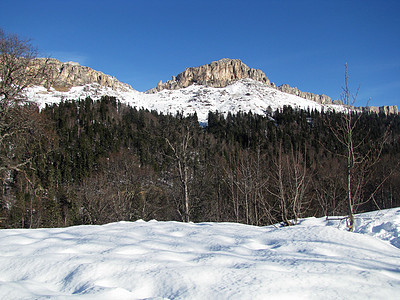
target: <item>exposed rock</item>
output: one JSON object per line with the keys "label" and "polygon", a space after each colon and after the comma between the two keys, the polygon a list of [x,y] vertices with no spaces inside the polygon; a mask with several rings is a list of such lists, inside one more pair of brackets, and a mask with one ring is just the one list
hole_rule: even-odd
{"label": "exposed rock", "polygon": [[290,87],[288,84],[284,84],[280,86],[277,89],[283,92],[291,94],[296,95],[302,98],[314,101],[320,104],[332,104],[332,101],[330,97],[322,94],[320,95],[307,92],[303,92],[301,91],[296,87]]}
{"label": "exposed rock", "polygon": [[338,105],[343,105],[343,102],[340,100],[333,100],[332,103]]}
{"label": "exposed rock", "polygon": [[[59,61],[55,59],[47,59],[50,67],[51,79],[49,85],[57,90],[64,91],[68,91],[71,87],[75,86],[79,86],[91,83],[97,83],[103,86],[113,88],[111,89],[125,91],[132,90],[132,87],[129,85],[118,81],[115,77],[107,75],[99,71],[96,71],[86,66],[82,66],[75,62],[68,62],[64,63]],[[35,60],[39,63],[44,63],[45,59],[40,58]]]}
{"label": "exposed rock", "polygon": [[235,81],[246,78],[250,78],[264,83],[283,92],[295,95],[322,104],[332,104],[332,100],[329,96],[303,92],[286,84],[277,87],[273,82],[271,83],[265,74],[261,70],[250,68],[238,59],[229,59],[225,58],[199,67],[191,67],[176,76],[172,76],[172,79],[164,83],[160,81],[155,88],[148,90],[147,93],[155,93],[165,89],[173,90],[183,88],[195,84],[204,85],[214,87],[225,87]]}
{"label": "exposed rock", "polygon": [[159,82],[156,87],[146,92],[149,93],[155,93],[165,89],[173,90],[187,87],[193,84],[196,84],[214,87],[225,87],[235,81],[245,78],[249,78],[266,83],[266,84],[270,85],[270,81],[261,70],[250,68],[238,59],[229,59],[225,58],[199,67],[192,67],[188,68],[183,72],[164,83]]}
{"label": "exposed rock", "polygon": [[[343,105],[343,102],[340,100],[333,100],[328,96],[324,95],[320,95],[307,92],[303,92],[297,89],[297,87],[291,87],[286,84],[284,84],[276,88],[283,92],[291,94],[296,95],[303,98],[314,101],[320,104],[330,104]],[[371,106],[358,108],[364,112],[373,113],[383,113],[387,115],[392,114],[399,114],[398,106],[381,106],[379,107],[375,106]]]}
{"label": "exposed rock", "polygon": [[[285,83],[278,87],[272,82],[270,82],[266,75],[261,70],[250,68],[238,59],[226,59],[226,58],[198,67],[191,67],[164,83],[160,80],[156,87],[146,92],[149,93],[155,93],[165,89],[174,90],[187,87],[193,84],[203,85],[213,87],[224,87],[238,80],[248,78],[264,83],[269,86],[286,93],[295,95],[322,104],[332,104],[344,105],[340,100],[332,100],[329,96],[300,91],[297,87],[291,87]],[[74,62],[69,62],[63,63],[55,59],[49,59],[50,73],[51,77],[50,84],[44,82],[41,84],[47,87],[52,87],[59,91],[68,91],[71,87],[94,83],[117,90],[124,91],[129,91],[133,90],[130,85],[120,82],[114,77],[92,69]],[[362,108],[362,111],[372,113],[399,114],[398,106],[384,106],[378,107],[370,106]],[[40,58],[35,60],[39,64],[44,63],[45,59]]]}
{"label": "exposed rock", "polygon": [[372,113],[382,113],[386,115],[395,114],[399,114],[399,110],[397,106],[395,105],[393,106],[379,106],[381,107],[374,106],[370,106],[364,107],[361,109],[365,112]]}

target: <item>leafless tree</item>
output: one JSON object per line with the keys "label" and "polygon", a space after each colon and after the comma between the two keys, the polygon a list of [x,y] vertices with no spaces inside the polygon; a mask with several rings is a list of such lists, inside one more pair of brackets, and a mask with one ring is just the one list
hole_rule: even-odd
{"label": "leafless tree", "polygon": [[338,157],[333,157],[328,160],[324,161],[318,161],[319,166],[318,173],[312,177],[312,185],[315,192],[315,197],[323,215],[326,216],[338,215],[345,210],[344,207],[345,206],[342,200],[344,195],[343,182],[343,167],[340,162]]}
{"label": "leafless tree", "polygon": [[269,175],[267,171],[265,156],[262,153],[260,147],[255,151],[248,150],[240,151],[231,157],[229,164],[224,170],[225,176],[225,184],[227,185],[232,204],[236,222],[243,222],[247,224],[257,225],[266,224],[273,224],[277,221],[274,217],[274,206],[268,197],[268,187]]}
{"label": "leafless tree", "polygon": [[85,223],[96,224],[100,224],[124,220],[128,221],[140,219],[148,220],[151,218],[157,218],[161,211],[167,215],[169,203],[166,203],[164,196],[164,191],[158,186],[152,171],[150,167],[141,165],[133,153],[128,150],[121,150],[99,161],[98,170],[90,176],[86,178],[75,187],[77,202],[79,202],[80,212],[80,216]]}
{"label": "leafless tree", "polygon": [[277,199],[279,203],[282,221],[286,225],[292,225],[296,224],[299,217],[301,217],[309,201],[306,196],[306,192],[310,181],[307,171],[306,162],[306,152],[294,151],[293,147],[289,154],[283,153],[282,146],[280,145],[277,157],[273,159],[273,167],[271,173],[271,183],[268,192]]}
{"label": "leafless tree", "polygon": [[335,125],[330,124],[330,128],[336,139],[342,146],[344,151],[338,155],[345,160],[346,168],[346,181],[345,185],[347,213],[347,226],[349,231],[354,231],[355,223],[355,219],[354,215],[358,207],[371,199],[381,185],[380,183],[376,189],[366,200],[363,196],[365,187],[373,168],[379,160],[384,146],[387,140],[387,132],[383,135],[381,140],[373,147],[369,147],[365,149],[368,144],[368,136],[359,137],[357,128],[363,115],[361,112],[354,112],[354,107],[357,97],[358,91],[353,95],[350,90],[349,83],[347,64],[345,66],[345,85],[340,98],[345,106],[345,111],[341,116],[339,123]]}
{"label": "leafless tree", "polygon": [[33,136],[33,132],[39,129],[40,125],[37,121],[37,107],[33,104],[29,104],[24,92],[30,86],[45,82],[48,75],[49,65],[47,59],[35,60],[38,51],[32,46],[28,40],[22,40],[15,35],[6,33],[0,29],[0,174],[2,178],[11,170],[20,171],[26,166],[31,163],[32,156],[18,157],[17,153],[20,146],[25,147],[24,141],[28,141]]}
{"label": "leafless tree", "polygon": [[182,218],[184,222],[190,222],[190,205],[189,182],[190,178],[189,171],[190,149],[190,142],[192,138],[189,127],[185,127],[185,128],[180,139],[174,143],[167,138],[164,138],[172,151],[180,184],[181,187],[184,209]]}

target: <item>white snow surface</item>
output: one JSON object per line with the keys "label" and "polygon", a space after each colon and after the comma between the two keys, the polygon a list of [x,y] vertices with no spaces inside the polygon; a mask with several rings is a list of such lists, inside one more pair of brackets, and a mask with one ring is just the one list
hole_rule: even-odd
{"label": "white snow surface", "polygon": [[227,299],[398,299],[400,291],[400,208],[357,215],[357,233],[346,232],[344,221],[315,218],[302,219],[298,225],[290,227],[269,226],[259,227],[233,223],[189,223],[149,221],[121,222],[98,226],[79,226],[49,229],[14,229],[0,230],[0,299]]}
{"label": "white snow surface", "polygon": [[162,113],[175,115],[178,112],[182,112],[186,115],[196,112],[200,122],[207,122],[208,111],[217,111],[225,115],[229,112],[234,114],[240,111],[264,115],[269,107],[273,110],[281,108],[285,105],[291,106],[294,108],[342,111],[343,107],[339,105],[324,105],[293,95],[282,92],[263,83],[249,79],[242,79],[224,88],[216,88],[199,85],[192,85],[188,87],[177,90],[166,90],[153,94],[148,94],[137,91],[133,89],[127,91],[118,90],[118,91],[95,84],[90,84],[83,86],[72,87],[68,92],[60,92],[53,89],[48,90],[40,86],[29,88],[26,92],[28,99],[37,103],[43,108],[45,104],[58,103],[64,100],[71,100],[84,99],[89,96],[94,100],[98,100],[102,95],[114,96],[120,101],[133,107],[155,110]]}

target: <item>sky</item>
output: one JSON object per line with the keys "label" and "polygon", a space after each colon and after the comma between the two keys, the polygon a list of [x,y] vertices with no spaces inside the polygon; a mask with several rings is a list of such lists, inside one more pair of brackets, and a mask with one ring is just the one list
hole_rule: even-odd
{"label": "sky", "polygon": [[326,95],[339,100],[344,84],[345,66],[347,62],[351,92],[356,96],[356,105],[400,105],[400,20],[398,16],[400,1],[396,0],[375,1],[367,0],[249,0],[245,1],[227,0],[209,0],[195,1],[173,0],[164,1],[158,0],[112,0],[67,0],[0,0],[0,26],[5,32],[15,34],[24,39],[28,39],[39,49],[39,56],[51,57],[64,61],[73,61],[110,75],[140,91],[144,91],[153,87],[161,80],[165,82],[189,67],[200,66],[222,58],[240,59],[251,68],[261,69],[271,81],[278,85],[286,83],[303,91]]}

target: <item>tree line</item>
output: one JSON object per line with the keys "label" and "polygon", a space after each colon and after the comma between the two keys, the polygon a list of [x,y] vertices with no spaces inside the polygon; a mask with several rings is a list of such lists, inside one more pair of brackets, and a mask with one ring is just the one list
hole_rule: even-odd
{"label": "tree line", "polygon": [[123,220],[154,219],[158,220],[236,222],[257,225],[275,224],[294,225],[301,216],[346,215],[349,230],[354,230],[354,213],[362,211],[400,206],[399,190],[400,116],[393,115],[357,113],[350,110],[351,101],[346,68],[345,85],[342,101],[347,105],[344,112],[321,112],[314,110],[297,110],[287,106],[273,112],[270,108],[263,116],[247,113],[221,115],[217,112],[209,112],[207,127],[200,126],[196,114],[187,117],[180,113],[170,115],[126,106],[115,98],[106,96],[97,101],[90,99],[74,99],[47,106],[41,110],[25,96],[24,90],[33,85],[51,85],[49,60],[34,61],[37,51],[30,42],[0,31],[0,228],[17,228],[55,227],[82,224],[100,224]]}
{"label": "tree line", "polygon": [[[2,172],[1,214],[3,227],[18,227],[31,228],[105,223],[124,220],[128,221],[158,219],[156,220],[235,222],[257,225],[281,223],[288,225],[295,224],[300,217],[331,215],[348,215],[348,169],[345,144],[335,137],[340,129],[343,113],[296,110],[288,106],[264,116],[247,113],[222,115],[216,112],[209,112],[207,127],[201,127],[196,116],[170,115],[126,106],[113,97],[103,97],[98,102],[89,98],[49,105],[42,110],[32,109],[31,105],[19,107],[31,111],[30,117],[37,124],[45,124],[40,131],[30,131],[26,139],[16,141],[15,151],[10,151],[15,159],[31,158],[23,169]],[[350,192],[358,198],[353,204],[354,212],[400,206],[400,175],[398,169],[400,142],[400,119],[398,115],[355,114],[353,142],[366,162],[373,162],[373,166],[364,165],[351,170],[354,187]]]}

